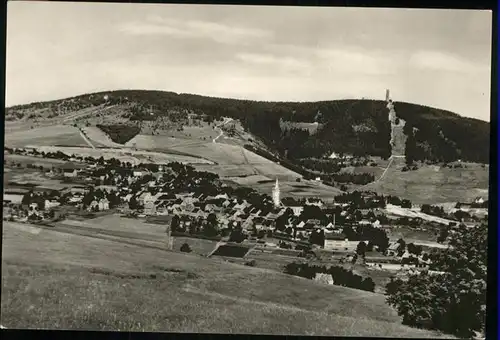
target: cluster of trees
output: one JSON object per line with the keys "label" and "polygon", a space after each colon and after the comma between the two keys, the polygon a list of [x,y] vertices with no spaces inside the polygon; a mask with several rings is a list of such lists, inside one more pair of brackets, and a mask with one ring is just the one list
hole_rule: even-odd
{"label": "cluster of trees", "polygon": [[192,218],[186,219],[184,216],[183,222],[190,221],[189,226],[181,226],[181,218],[177,215],[173,215],[171,222],[171,228],[172,232],[184,233],[188,233],[193,235],[197,235],[197,234],[209,237],[214,237],[220,235],[220,231],[218,227],[218,223],[217,216],[212,213],[208,215],[206,220],[199,218]]}
{"label": "cluster of trees", "polygon": [[124,144],[130,140],[137,135],[140,131],[140,127],[135,125],[124,124],[120,124],[104,125],[98,124],[97,127],[103,131],[115,142],[120,144]]}
{"label": "cluster of trees", "polygon": [[104,98],[104,93],[99,94],[87,94],[64,99],[44,102],[35,102],[28,104],[14,106],[6,109],[6,115],[15,115],[19,120],[24,116],[25,110],[40,110],[45,109],[49,111],[49,116],[54,117],[67,112],[76,111],[91,107],[105,104],[106,105],[112,104]]}
{"label": "cluster of trees", "polygon": [[372,192],[352,191],[354,192],[345,193],[335,196],[335,202],[340,203],[348,203],[351,207],[359,209],[368,209],[385,208],[387,204],[397,205],[406,208],[411,208],[412,204],[410,200],[404,199],[394,196],[386,196]]}
{"label": "cluster of trees", "polygon": [[284,271],[284,273],[291,275],[312,279],[319,273],[329,274],[333,276],[334,284],[336,285],[373,292],[376,285],[370,277],[363,278],[363,277],[343,268],[339,266],[332,266],[328,268],[325,266],[313,265],[306,263],[297,263],[293,262],[286,265]]}
{"label": "cluster of trees", "polygon": [[30,191],[24,194],[22,198],[21,203],[23,206],[27,206],[33,203],[37,203],[39,210],[44,210],[45,208],[45,200],[57,197],[58,196],[51,193],[34,193],[31,189]]}
{"label": "cluster of trees", "polygon": [[388,303],[395,307],[403,318],[403,323],[408,325],[438,330],[464,338],[470,338],[474,335],[474,331],[484,331],[486,312],[487,251],[488,247],[487,236],[487,225],[483,225],[472,230],[463,230],[452,235],[450,243],[453,247],[434,255],[431,269],[440,271],[445,273],[440,275],[434,275],[427,271],[409,276],[408,280],[396,279],[391,280],[386,288]]}
{"label": "cluster of trees", "polygon": [[421,207],[421,212],[430,215],[432,215],[440,217],[446,217],[447,215],[445,212],[443,207],[426,204],[423,204]]}
{"label": "cluster of trees", "polygon": [[400,206],[403,208],[406,208],[411,209],[412,207],[412,202],[408,199],[402,199],[396,196],[388,196],[386,200],[387,203],[390,204]]}
{"label": "cluster of trees", "polygon": [[389,239],[384,229],[376,228],[370,225],[365,226],[359,226],[355,228],[350,226],[346,226],[343,228],[343,232],[350,241],[368,241],[366,251],[372,251],[375,245],[380,252],[384,252],[389,246]]}
{"label": "cluster of trees", "polygon": [[332,159],[306,158],[297,159],[297,163],[303,167],[310,170],[321,173],[337,173],[343,168],[350,166],[354,166],[354,167],[370,165],[376,165],[376,163],[370,161],[366,158],[356,158],[348,160],[341,158],[344,156],[340,154],[340,158],[336,159]]}
{"label": "cluster of trees", "polygon": [[[266,142],[266,146],[284,153],[286,149],[289,155],[295,158],[312,157],[321,157],[334,151],[358,156],[375,155],[385,158],[390,157],[390,125],[387,119],[387,114],[384,102],[367,100],[343,100],[339,101],[310,103],[276,103],[271,107],[266,108],[259,113],[254,113],[243,118],[243,126]],[[280,129],[279,118],[291,121],[314,122],[318,111],[321,111],[322,127],[314,134],[309,134],[307,130],[295,129],[284,132]],[[354,129],[353,126],[364,125],[366,129]]]}
{"label": "cluster of trees", "polygon": [[376,177],[370,173],[338,173],[334,174],[328,174],[324,180],[325,183],[331,182],[346,183],[351,183],[357,185],[365,185],[374,181]]}
{"label": "cluster of trees", "polygon": [[[391,152],[390,143],[390,124],[387,118],[387,110],[385,101],[367,100],[346,100],[311,102],[263,102],[210,97],[188,94],[179,94],[171,92],[139,90],[122,90],[83,95],[63,100],[18,106],[7,109],[8,117],[19,113],[22,117],[24,110],[48,108],[53,111],[73,111],[96,105],[134,104],[137,112],[132,113],[133,119],[148,120],[163,116],[182,119],[189,113],[204,115],[218,119],[225,116],[241,120],[244,128],[263,140],[270,149],[285,151],[296,156],[309,153],[320,157],[333,151],[355,155],[372,155],[388,158]],[[398,116],[406,121],[405,129],[408,136],[407,145],[407,157],[410,161],[423,160],[452,161],[459,159],[485,163],[489,163],[489,123],[480,120],[461,117],[450,112],[420,105],[400,102],[395,103]],[[279,123],[281,119],[293,122],[319,122],[323,127],[315,134],[307,136],[297,135],[282,142],[283,133]],[[149,107],[154,107],[154,115],[150,114]],[[304,143],[297,143],[293,138],[297,138]],[[417,128],[413,134],[413,127]]]}
{"label": "cluster of trees", "polygon": [[109,207],[114,208],[120,205],[121,201],[120,197],[116,191],[112,191],[108,194],[106,191],[99,189],[95,190],[92,186],[89,187],[89,191],[85,193],[82,199],[82,205],[84,209],[91,205],[94,200],[98,201],[101,199],[107,198],[109,202]]}
{"label": "cluster of trees", "polygon": [[462,117],[451,112],[420,105],[399,102],[395,103],[398,116],[406,121],[404,132],[408,137],[407,139],[405,155],[408,163],[411,164],[415,161],[433,161],[449,163],[458,160],[483,163],[489,163],[489,142],[490,130],[489,123],[476,119]]}

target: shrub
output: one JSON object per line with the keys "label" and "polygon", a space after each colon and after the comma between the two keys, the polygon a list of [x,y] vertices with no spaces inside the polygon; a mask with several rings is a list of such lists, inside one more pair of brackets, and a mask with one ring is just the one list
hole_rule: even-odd
{"label": "shrub", "polygon": [[369,291],[373,292],[375,287],[373,280],[369,277],[365,278],[339,266],[332,266],[328,268],[324,266],[312,265],[305,263],[297,263],[293,262],[286,265],[284,269],[284,273],[291,275],[302,277],[310,279],[314,278],[317,273],[331,274],[334,280],[334,284],[361,290]]}
{"label": "shrub", "polygon": [[180,251],[183,252],[188,253],[192,252],[192,250],[188,243],[185,243],[181,246]]}
{"label": "shrub", "polygon": [[487,226],[483,225],[472,230],[461,230],[452,236],[450,243],[453,247],[435,255],[430,269],[442,271],[443,275],[432,275],[427,272],[423,272],[418,275],[410,275],[407,281],[393,280],[386,286],[387,302],[396,308],[404,323],[411,326],[422,327],[439,330],[465,338],[471,338],[475,331],[484,330],[486,311],[487,243]]}
{"label": "shrub", "polygon": [[251,260],[246,262],[245,261],[245,266],[255,267],[256,266],[256,262],[255,260]]}

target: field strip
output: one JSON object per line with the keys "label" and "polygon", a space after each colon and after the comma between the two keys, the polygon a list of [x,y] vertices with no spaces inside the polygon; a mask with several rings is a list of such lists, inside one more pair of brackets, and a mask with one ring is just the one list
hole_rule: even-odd
{"label": "field strip", "polygon": [[122,231],[108,230],[99,228],[92,226],[87,226],[80,224],[82,222],[76,221],[72,221],[68,220],[57,224],[57,226],[80,229],[81,230],[112,236],[128,238],[132,239],[136,239],[148,241],[158,241],[158,239],[161,234],[142,233],[126,231]]}
{"label": "field strip", "polygon": [[90,108],[88,112],[79,113],[75,113],[71,114],[70,115],[63,118],[63,122],[65,122],[69,120],[79,119],[90,115],[99,111],[105,111],[110,109],[116,106],[117,105],[113,105],[106,107],[103,108],[99,107],[95,108]]}
{"label": "field strip", "polygon": [[4,226],[7,225],[11,226],[18,230],[31,233],[36,235],[40,234],[41,230],[43,229],[36,225],[33,225],[21,223],[11,222],[7,224],[4,224]]}
{"label": "field strip", "polygon": [[86,136],[84,132],[80,129],[79,128],[79,132],[82,137],[85,141],[91,148],[95,149],[95,147]]}
{"label": "field strip", "polygon": [[235,297],[218,293],[216,292],[206,291],[187,285],[181,289],[186,292],[219,298],[230,300],[236,302],[249,303],[247,304],[259,305],[265,307],[272,307],[287,310],[301,312],[308,312],[316,314],[322,314],[326,313],[312,310],[305,309],[293,306],[288,305],[284,305],[271,302],[267,302],[255,300],[239,297]]}
{"label": "field strip", "polygon": [[218,138],[219,139],[222,135],[223,136],[224,133],[221,127],[225,125],[233,120],[234,119],[230,118],[229,119],[217,126],[217,128],[221,129],[220,130],[220,134],[217,137],[213,139],[213,143],[216,143]]}
{"label": "field strip", "polygon": [[158,241],[157,237],[155,241],[153,241],[137,238],[130,238],[122,237],[110,234],[104,234],[99,231],[95,230],[91,230],[72,227],[56,226],[47,226],[41,225],[39,229],[44,229],[67,234],[70,234],[99,239],[105,240],[147,248],[156,249],[166,251],[166,246],[164,246],[162,242]]}

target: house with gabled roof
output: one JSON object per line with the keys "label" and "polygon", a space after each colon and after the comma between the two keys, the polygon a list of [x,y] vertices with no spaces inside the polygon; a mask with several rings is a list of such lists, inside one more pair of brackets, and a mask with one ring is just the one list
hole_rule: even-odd
{"label": "house with gabled roof", "polygon": [[300,229],[300,230],[305,229],[306,223],[303,221],[299,221],[301,222],[296,225],[295,224],[295,228]]}

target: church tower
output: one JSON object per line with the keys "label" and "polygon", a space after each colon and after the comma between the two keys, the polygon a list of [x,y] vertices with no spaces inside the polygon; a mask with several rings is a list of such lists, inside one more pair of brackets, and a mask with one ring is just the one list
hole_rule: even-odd
{"label": "church tower", "polygon": [[386,89],[386,102],[389,102],[390,100],[390,94],[389,89]]}
{"label": "church tower", "polygon": [[275,206],[276,207],[280,206],[281,202],[280,201],[280,192],[278,179],[276,179],[276,182],[274,187],[272,191],[272,196],[273,202]]}

